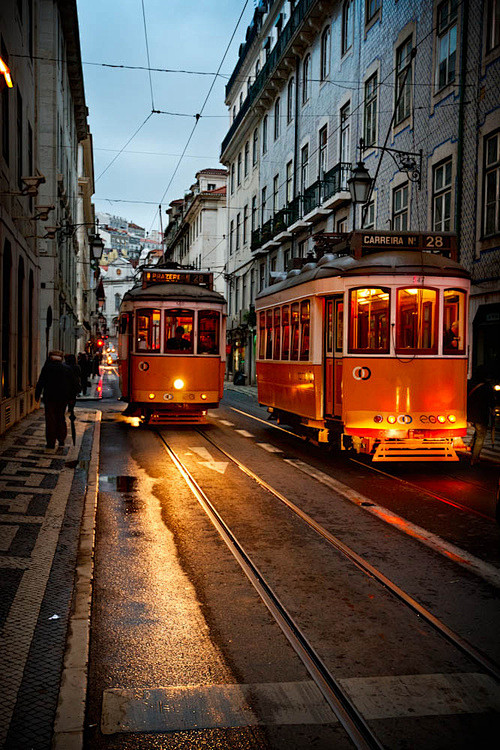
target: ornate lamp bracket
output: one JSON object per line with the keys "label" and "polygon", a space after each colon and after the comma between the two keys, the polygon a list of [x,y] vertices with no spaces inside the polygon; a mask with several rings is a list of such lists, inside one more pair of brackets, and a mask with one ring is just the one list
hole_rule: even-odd
{"label": "ornate lamp bracket", "polygon": [[422,150],[416,153],[398,150],[385,147],[373,147],[379,150],[388,152],[396,165],[400,172],[406,172],[409,180],[417,184],[419,191],[421,188],[422,157]]}

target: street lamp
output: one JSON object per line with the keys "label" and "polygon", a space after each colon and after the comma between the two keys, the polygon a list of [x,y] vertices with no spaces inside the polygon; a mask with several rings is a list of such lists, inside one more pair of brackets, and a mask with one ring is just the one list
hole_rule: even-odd
{"label": "street lamp", "polygon": [[364,148],[364,144],[362,139],[360,139],[359,149],[360,151],[360,159],[347,182],[353,204],[353,231],[355,231],[356,208],[356,204],[366,204],[371,193],[373,181],[366,167],[361,159]]}

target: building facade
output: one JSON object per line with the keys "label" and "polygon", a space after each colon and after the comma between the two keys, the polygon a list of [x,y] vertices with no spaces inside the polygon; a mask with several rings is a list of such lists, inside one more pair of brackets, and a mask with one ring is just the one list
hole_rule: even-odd
{"label": "building facade", "polygon": [[118,334],[117,326],[120,307],[124,294],[132,288],[136,282],[136,273],[134,268],[130,261],[125,258],[121,257],[112,261],[106,268],[102,270],[102,278],[104,293],[104,302],[101,312],[105,319],[105,325],[109,336],[115,339]]}
{"label": "building facade", "polygon": [[[221,160],[229,170],[228,209],[228,273],[229,336],[243,341],[252,354],[255,335],[251,310],[256,293],[316,249],[315,235],[345,233],[361,226],[379,230],[457,232],[461,262],[472,272],[473,286],[470,322],[472,336],[471,365],[486,364],[500,376],[498,304],[500,300],[499,163],[499,75],[500,71],[499,2],[495,0],[459,3],[455,0],[296,0],[261,1],[256,9],[225,94],[231,125],[221,147]],[[358,160],[362,160],[376,182],[366,206],[353,205],[347,183]],[[245,370],[251,381],[254,377],[253,357],[245,356]],[[249,216],[250,233],[244,231],[243,215]],[[491,343],[495,325],[497,344]]]}

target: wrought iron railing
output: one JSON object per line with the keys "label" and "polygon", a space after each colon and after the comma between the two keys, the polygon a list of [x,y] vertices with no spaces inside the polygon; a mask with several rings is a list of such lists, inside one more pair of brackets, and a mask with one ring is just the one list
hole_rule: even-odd
{"label": "wrought iron railing", "polygon": [[322,202],[330,198],[337,193],[343,191],[348,191],[348,186],[347,181],[351,173],[352,163],[340,162],[337,165],[323,175],[323,181]]}
{"label": "wrought iron railing", "polygon": [[251,232],[251,238],[250,247],[252,251],[253,251],[261,247],[262,243],[261,238],[261,230],[262,229],[258,228]]}

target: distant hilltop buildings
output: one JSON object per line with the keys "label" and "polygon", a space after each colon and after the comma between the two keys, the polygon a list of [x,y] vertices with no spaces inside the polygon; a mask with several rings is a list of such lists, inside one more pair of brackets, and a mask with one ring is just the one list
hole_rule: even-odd
{"label": "distant hilltop buildings", "polygon": [[142,227],[119,216],[100,212],[95,215],[99,221],[99,232],[105,245],[101,262],[101,266],[105,267],[112,262],[120,258],[124,258],[135,268],[142,262],[157,262],[163,254],[161,232],[154,230],[149,233]]}

